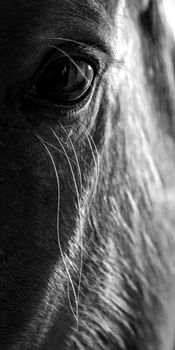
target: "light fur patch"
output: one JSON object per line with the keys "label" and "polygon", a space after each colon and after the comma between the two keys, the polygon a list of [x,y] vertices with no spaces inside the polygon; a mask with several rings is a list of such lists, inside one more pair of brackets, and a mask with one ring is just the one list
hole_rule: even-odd
{"label": "light fur patch", "polygon": [[161,11],[165,20],[166,23],[165,24],[168,28],[169,33],[175,42],[175,1],[173,0],[162,0],[162,6],[161,4],[162,11]]}

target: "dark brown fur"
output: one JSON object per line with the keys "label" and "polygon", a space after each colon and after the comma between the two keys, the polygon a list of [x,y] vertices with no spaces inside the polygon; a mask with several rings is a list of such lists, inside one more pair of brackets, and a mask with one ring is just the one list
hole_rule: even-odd
{"label": "dark brown fur", "polygon": [[[105,0],[0,0],[0,155],[0,251],[1,255],[0,278],[0,349],[5,350],[145,350],[174,350],[175,311],[174,313],[175,275],[175,240],[174,236],[175,220],[174,212],[175,207],[174,88],[174,34],[165,11],[166,0]],[[65,57],[77,55],[96,63],[97,71],[91,93],[82,104],[66,107],[29,98],[34,75],[40,76],[44,65],[59,48],[64,48]]]}

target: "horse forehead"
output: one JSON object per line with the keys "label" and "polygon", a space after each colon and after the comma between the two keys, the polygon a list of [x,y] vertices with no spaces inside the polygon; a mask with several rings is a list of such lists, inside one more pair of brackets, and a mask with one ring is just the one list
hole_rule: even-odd
{"label": "horse forehead", "polygon": [[[79,25],[81,27],[89,25],[94,24],[103,26],[104,22],[105,23],[110,25],[110,17],[113,17],[118,4],[123,2],[123,0],[51,0],[8,0],[0,2],[0,33],[6,33],[10,34],[7,28],[12,28],[12,36],[17,29],[19,33],[24,28],[31,28],[42,25],[42,31],[47,31],[51,25],[53,27],[58,27],[58,31],[66,28],[71,30]],[[106,29],[104,25],[104,32]],[[79,27],[80,31],[83,29]]]}
{"label": "horse forehead", "polygon": [[[22,16],[26,16],[30,17],[30,14],[36,18],[37,15],[45,14],[45,11],[48,12],[48,15],[63,15],[63,14],[72,16],[72,18],[77,17],[81,17],[83,16],[85,20],[87,16],[88,17],[92,17],[96,15],[100,17],[104,17],[106,15],[113,15],[114,11],[117,7],[119,3],[123,3],[123,0],[62,0],[29,0],[31,1],[25,0],[8,0],[0,2],[0,15],[2,16],[6,13],[10,14],[14,17]],[[61,18],[58,19],[61,21]]]}

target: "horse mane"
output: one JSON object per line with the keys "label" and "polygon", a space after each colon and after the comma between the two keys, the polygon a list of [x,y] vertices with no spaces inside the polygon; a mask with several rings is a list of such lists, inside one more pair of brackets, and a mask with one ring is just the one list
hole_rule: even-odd
{"label": "horse mane", "polygon": [[[82,272],[82,279],[80,291],[78,328],[70,336],[68,343],[68,348],[75,346],[79,349],[116,349],[121,350],[159,348],[166,342],[161,333],[162,321],[167,315],[167,298],[173,275],[172,263],[170,258],[174,250],[173,227],[174,223],[173,214],[175,208],[168,184],[164,180],[166,169],[170,161],[162,151],[166,141],[158,134],[154,133],[160,124],[167,128],[166,118],[172,118],[174,114],[174,101],[172,91],[174,87],[174,66],[170,58],[173,53],[174,31],[174,24],[166,0],[154,4],[143,12],[139,19],[139,30],[137,34],[132,27],[136,41],[140,38],[141,46],[139,47],[140,57],[135,61],[143,60],[144,70],[138,69],[135,73],[131,73],[132,65],[128,66],[127,54],[124,58],[124,64],[117,72],[119,78],[125,87],[114,89],[110,86],[109,100],[102,106],[104,115],[112,120],[113,130],[108,130],[105,136],[107,140],[101,152],[99,177],[96,195],[85,226],[84,236],[90,237],[85,247],[85,255]],[[170,149],[174,146],[170,135],[166,146]],[[132,99],[131,110],[124,105]],[[128,45],[128,52],[132,47],[132,39]],[[128,85],[131,90],[129,94],[126,92]],[[159,112],[163,115],[159,120]],[[169,5],[174,6],[170,0]]]}

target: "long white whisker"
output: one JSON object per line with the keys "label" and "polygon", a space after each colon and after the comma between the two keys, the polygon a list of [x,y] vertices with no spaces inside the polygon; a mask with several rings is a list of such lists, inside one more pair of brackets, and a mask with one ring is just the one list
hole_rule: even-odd
{"label": "long white whisker", "polygon": [[55,49],[56,50],[60,52],[66,57],[71,61],[69,62],[73,62],[72,63],[76,68],[78,71],[86,81],[88,84],[89,82],[86,76],[82,70],[70,55],[64,50],[59,47],[53,46],[50,45],[50,47]]}
{"label": "long white whisker", "polygon": [[[43,139],[43,142],[57,151],[61,154],[65,156],[65,153],[52,144],[47,141]],[[73,159],[69,157],[69,160],[72,160],[70,161],[76,165],[77,164]]]}
{"label": "long white whisker", "polygon": [[53,133],[60,145],[63,150],[65,156],[68,162],[72,175],[75,187],[77,198],[78,204],[79,209],[80,207],[80,203],[79,194],[78,187],[76,182],[75,175],[73,170],[72,165],[66,151],[64,146],[63,145],[61,141],[53,129],[51,127],[51,129]]}
{"label": "long white whisker", "polygon": [[[80,213],[80,202],[78,189],[76,181],[75,176],[70,160],[64,147],[61,141],[53,129],[51,127],[51,129],[53,133],[60,145],[63,150],[64,153],[70,168],[74,183],[75,187],[75,188],[77,199],[79,211],[79,215]],[[79,300],[76,294],[76,292],[74,293],[75,297],[76,308],[77,320],[77,328],[78,326],[78,306]]]}
{"label": "long white whisker", "polygon": [[[79,304],[80,292],[82,276],[83,257],[83,236],[82,229],[80,229],[80,245],[81,249],[80,264],[79,276],[78,293],[77,297],[78,301],[78,305]],[[72,141],[69,135],[63,125],[59,122],[59,123],[64,131],[68,138],[70,143],[73,150],[77,165],[79,174],[80,186],[80,191],[81,191],[79,196],[81,196],[82,192],[82,187],[83,189],[82,183],[82,179],[80,166],[76,151]],[[80,206],[79,208],[79,213],[80,211]]]}
{"label": "long white whisker", "polygon": [[[68,133],[65,128],[62,124],[63,123],[59,122],[60,125],[67,137],[68,138],[74,153],[75,158],[77,167],[78,167],[79,178],[80,184],[80,190],[81,190],[80,194],[81,196],[82,188],[83,188],[82,183],[82,178],[80,166],[76,151],[72,141]],[[70,160],[70,157],[69,158]],[[74,163],[75,165],[75,162]]]}
{"label": "long white whisker", "polygon": [[[84,130],[86,134],[87,139],[92,155],[96,171],[96,180],[93,193],[89,204],[87,209],[87,213],[88,212],[90,208],[96,193],[99,180],[100,166],[100,159],[97,148],[93,139],[91,135],[85,126],[79,121],[79,123]],[[94,149],[93,151],[92,145],[93,143]],[[96,156],[95,158],[94,150],[95,150]]]}
{"label": "long white whisker", "polygon": [[[42,144],[46,150],[51,160],[54,170],[56,178],[57,184],[57,223],[57,236],[58,244],[62,260],[66,270],[68,277],[69,280],[71,284],[75,298],[76,301],[76,295],[75,290],[71,276],[69,272],[68,266],[67,266],[63,251],[62,250],[60,238],[59,227],[59,220],[60,202],[60,185],[59,178],[56,166],[53,158],[48,148],[45,144],[44,140],[38,135],[35,135]],[[70,299],[69,297],[70,308],[78,324],[78,319],[74,312]]]}

